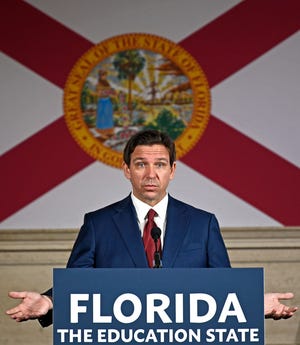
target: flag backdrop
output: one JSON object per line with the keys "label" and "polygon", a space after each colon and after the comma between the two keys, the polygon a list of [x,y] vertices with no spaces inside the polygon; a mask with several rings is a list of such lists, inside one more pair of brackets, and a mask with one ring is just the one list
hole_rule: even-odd
{"label": "flag backdrop", "polygon": [[84,213],[120,199],[129,193],[131,187],[120,170],[94,160],[77,145],[67,129],[63,115],[63,90],[66,79],[74,63],[93,45],[113,36],[128,33],[147,33],[162,36],[179,44],[194,56],[206,74],[211,89],[212,103],[211,115],[207,129],[195,147],[178,161],[176,176],[168,191],[175,197],[216,214],[221,226],[300,226],[300,134],[300,42],[299,25],[300,2],[296,0],[221,0],[151,0],[88,0],[32,0],[28,1],[4,0],[1,4],[1,137],[1,205],[0,216],[2,229],[19,228],[75,228],[81,225]]}

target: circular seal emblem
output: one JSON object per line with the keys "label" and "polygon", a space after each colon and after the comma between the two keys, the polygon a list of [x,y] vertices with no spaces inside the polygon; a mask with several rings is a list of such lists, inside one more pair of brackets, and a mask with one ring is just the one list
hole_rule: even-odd
{"label": "circular seal emblem", "polygon": [[134,33],[112,37],[94,46],[85,53],[73,67],[67,79],[64,91],[64,105],[65,119],[70,133],[83,150],[95,159],[114,167],[120,168],[122,163],[122,151],[129,138],[138,131],[145,129],[156,129],[166,132],[175,142],[178,159],[187,153],[197,142],[204,132],[208,123],[210,114],[210,91],[206,77],[202,69],[197,62],[185,49],[169,40],[155,35]]}

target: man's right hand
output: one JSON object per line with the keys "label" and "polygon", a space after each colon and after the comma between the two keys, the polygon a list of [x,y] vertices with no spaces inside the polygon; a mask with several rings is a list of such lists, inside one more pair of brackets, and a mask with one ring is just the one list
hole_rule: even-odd
{"label": "man's right hand", "polygon": [[9,292],[9,297],[16,299],[22,299],[21,303],[15,307],[6,311],[6,314],[10,316],[10,317],[18,322],[26,321],[26,320],[39,318],[42,316],[47,314],[49,310],[53,309],[53,304],[51,298],[47,296],[34,292],[22,291],[24,292]]}

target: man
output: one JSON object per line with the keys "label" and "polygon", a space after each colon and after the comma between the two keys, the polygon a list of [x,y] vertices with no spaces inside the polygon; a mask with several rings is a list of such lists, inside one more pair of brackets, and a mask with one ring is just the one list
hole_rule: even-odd
{"label": "man", "polygon": [[[230,267],[228,255],[220,231],[218,223],[214,215],[205,211],[195,208],[171,197],[167,192],[168,183],[174,178],[176,167],[175,145],[167,135],[158,131],[148,130],[137,133],[128,141],[123,154],[123,171],[126,178],[132,183],[132,193],[122,200],[86,215],[83,224],[76,240],[67,265],[68,268],[80,267],[111,268],[109,267],[130,268],[137,267],[141,268],[152,267],[152,262],[147,260],[147,255],[143,241],[146,234],[147,212],[152,209],[155,215],[153,221],[162,230],[161,243],[161,255],[163,268],[192,267],[206,268],[223,267]],[[10,292],[10,298],[21,298],[22,302],[16,307],[7,311],[7,314],[17,321],[38,318],[43,326],[49,325],[52,320],[51,316],[52,304],[52,289],[42,295],[31,292]],[[298,309],[294,307],[288,307],[280,303],[278,299],[286,299],[293,298],[292,294],[265,294],[265,316],[274,318],[289,317]],[[150,259],[155,251],[151,250]]]}

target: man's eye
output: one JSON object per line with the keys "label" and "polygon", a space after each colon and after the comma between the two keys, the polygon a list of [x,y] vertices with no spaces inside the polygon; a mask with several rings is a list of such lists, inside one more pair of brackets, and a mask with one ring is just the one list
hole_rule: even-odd
{"label": "man's eye", "polygon": [[137,167],[141,167],[141,168],[145,166],[146,165],[142,162],[138,162],[137,165]]}
{"label": "man's eye", "polygon": [[159,168],[160,168],[164,167],[166,164],[162,162],[160,162],[155,165]]}

